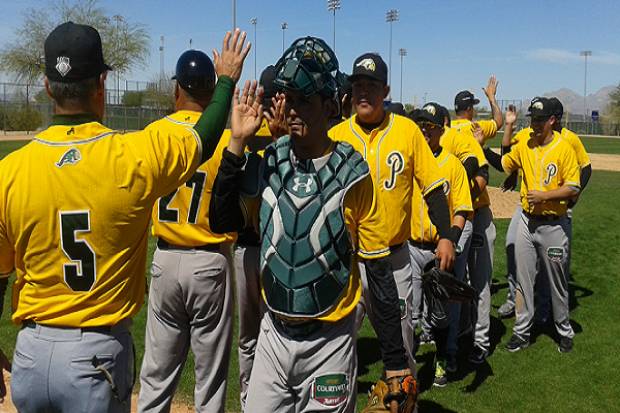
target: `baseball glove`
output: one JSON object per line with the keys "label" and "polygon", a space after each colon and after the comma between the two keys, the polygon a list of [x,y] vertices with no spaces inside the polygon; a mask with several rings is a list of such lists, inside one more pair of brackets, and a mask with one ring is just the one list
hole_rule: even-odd
{"label": "baseball glove", "polygon": [[416,381],[410,374],[403,376],[395,376],[388,379],[379,379],[371,388],[368,395],[368,403],[361,413],[412,413],[415,409],[418,390]]}
{"label": "baseball glove", "polygon": [[422,285],[424,300],[428,310],[428,322],[432,327],[439,328],[446,328],[448,325],[448,302],[459,302],[464,303],[474,300],[477,296],[476,291],[466,283],[458,280],[450,273],[443,271],[436,267],[433,267],[422,274]]}

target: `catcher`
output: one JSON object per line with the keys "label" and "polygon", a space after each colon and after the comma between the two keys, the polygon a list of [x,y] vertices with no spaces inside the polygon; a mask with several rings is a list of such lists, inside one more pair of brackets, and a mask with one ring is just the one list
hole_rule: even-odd
{"label": "catcher", "polygon": [[[245,141],[255,134],[261,122],[260,92],[256,94],[256,83],[247,83],[239,101],[239,91],[233,104],[231,137],[216,178],[210,209],[211,228],[217,232],[239,231],[257,221],[260,237],[260,271],[262,295],[268,310],[262,319],[245,409],[250,412],[351,412],[355,411],[357,365],[355,309],[362,293],[357,261],[365,262],[373,304],[385,310],[378,314],[379,323],[375,326],[380,343],[388,389],[379,402],[410,413],[415,406],[415,382],[408,368],[402,338],[397,290],[389,261],[389,249],[379,217],[382,213],[367,163],[349,144],[332,141],[327,133],[329,119],[339,112],[335,74],[338,70],[338,62],[332,50],[320,39],[308,37],[296,40],[276,65],[276,86],[283,91],[277,106],[285,105],[288,134],[266,148],[261,166],[253,170],[244,156]],[[241,197],[239,187],[248,187],[244,180],[258,179],[258,189],[255,197]]]}

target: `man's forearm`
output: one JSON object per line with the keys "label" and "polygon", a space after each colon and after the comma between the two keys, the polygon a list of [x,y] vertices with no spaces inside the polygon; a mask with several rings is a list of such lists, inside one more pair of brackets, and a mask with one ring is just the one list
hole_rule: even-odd
{"label": "man's forearm", "polygon": [[366,269],[371,303],[372,307],[382,310],[375,312],[374,327],[379,341],[382,358],[386,370],[399,370],[407,368],[407,361],[404,348],[400,318],[399,296],[394,278],[391,264],[388,257],[379,259],[363,261]]}
{"label": "man's forearm", "polygon": [[581,192],[583,192],[588,184],[589,181],[592,173],[592,169],[591,165],[586,165],[588,166],[583,167],[580,172],[580,182]]}
{"label": "man's forearm", "polygon": [[443,191],[443,187],[441,186],[433,190],[425,196],[425,201],[428,207],[430,221],[437,229],[438,234],[440,238],[450,238],[450,215],[447,198]]}
{"label": "man's forearm", "polygon": [[241,183],[243,172],[242,168],[245,162],[245,158],[236,156],[225,149],[223,155],[218,173],[214,182],[212,194],[209,207],[209,221],[210,227],[215,233],[237,232],[241,231],[245,226],[245,219],[240,204],[239,188],[241,187]]}
{"label": "man's forearm", "polygon": [[510,146],[514,131],[514,124],[512,123],[506,123],[505,125],[503,138],[502,139],[502,147],[508,147]]}
{"label": "man's forearm", "polygon": [[489,177],[488,164],[479,169],[478,174],[474,177],[473,184],[474,184],[471,193],[473,199],[477,198],[484,190],[488,183]]}
{"label": "man's forearm", "polygon": [[491,107],[492,113],[493,118],[496,123],[497,127],[498,130],[502,128],[503,124],[503,118],[501,110],[494,96],[492,99],[488,99]]}
{"label": "man's forearm", "polygon": [[497,171],[504,172],[501,162],[501,155],[497,153],[490,148],[486,147],[488,148],[484,148],[484,153],[486,158],[490,165],[494,167]]}
{"label": "man's forearm", "polygon": [[572,199],[575,195],[579,193],[578,189],[571,186],[565,185],[561,187],[553,190],[544,192],[544,201],[564,201]]}
{"label": "man's forearm", "polygon": [[201,164],[211,158],[219,142],[219,140],[226,126],[227,122],[235,86],[234,80],[226,76],[220,76],[214,90],[213,96],[209,104],[197,122],[194,127],[200,138],[202,145],[202,153]]}

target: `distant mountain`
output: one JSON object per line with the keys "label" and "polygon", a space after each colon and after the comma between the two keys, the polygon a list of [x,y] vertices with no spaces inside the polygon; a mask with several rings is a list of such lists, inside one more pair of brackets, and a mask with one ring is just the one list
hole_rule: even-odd
{"label": "distant mountain", "polygon": [[[544,96],[555,96],[561,101],[564,107],[564,111],[575,115],[579,115],[583,114],[583,96],[567,88],[563,88],[556,91],[545,93]],[[606,86],[593,93],[588,95],[586,99],[586,105],[588,113],[594,110],[598,110],[602,114],[606,109],[610,99],[609,94],[615,90],[617,86]]]}

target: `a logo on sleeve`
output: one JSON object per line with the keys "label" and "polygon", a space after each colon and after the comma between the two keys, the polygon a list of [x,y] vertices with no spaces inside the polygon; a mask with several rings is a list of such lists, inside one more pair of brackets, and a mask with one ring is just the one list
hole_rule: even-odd
{"label": "a logo on sleeve", "polygon": [[549,185],[554,177],[557,175],[558,169],[557,165],[554,163],[549,163],[546,167],[546,176],[544,182],[545,185]]}
{"label": "a logo on sleeve", "polygon": [[447,197],[450,193],[450,184],[448,180],[444,180],[442,187],[444,193]]}
{"label": "a logo on sleeve", "polygon": [[383,185],[386,190],[391,190],[395,187],[397,175],[403,172],[404,168],[404,159],[401,153],[397,151],[392,151],[394,152],[389,153],[386,159],[387,164],[390,169],[390,178],[384,181]]}
{"label": "a logo on sleeve", "polygon": [[548,247],[547,250],[547,255],[550,260],[556,262],[562,262],[564,255],[564,251],[562,247]]}
{"label": "a logo on sleeve", "polygon": [[78,149],[74,148],[73,148],[65,152],[60,159],[56,164],[56,166],[60,168],[67,164],[74,164],[78,163],[81,159],[81,154]]}
{"label": "a logo on sleeve", "polygon": [[331,407],[341,405],[347,400],[349,392],[349,386],[347,374],[335,373],[316,377],[312,383],[312,389],[311,394],[313,399],[323,406]]}

